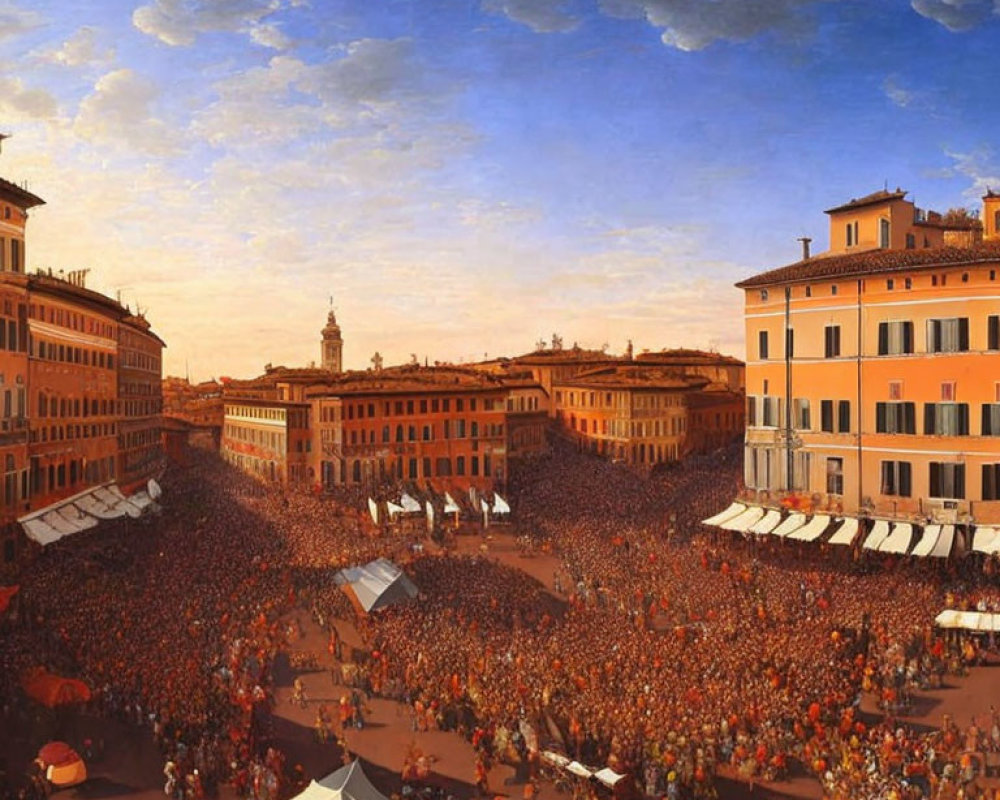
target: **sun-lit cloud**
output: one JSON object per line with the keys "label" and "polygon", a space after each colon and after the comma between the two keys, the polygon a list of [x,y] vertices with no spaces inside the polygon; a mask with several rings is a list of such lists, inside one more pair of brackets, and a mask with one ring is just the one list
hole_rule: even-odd
{"label": "sun-lit cloud", "polygon": [[46,61],[70,67],[91,66],[104,66],[113,61],[115,54],[115,48],[102,44],[96,29],[90,26],[83,26],[78,29],[57,47],[41,52],[41,58]]}
{"label": "sun-lit cloud", "polygon": [[282,7],[280,0],[156,0],[135,10],[131,18],[137,29],[171,46],[191,46],[200,34],[215,32],[242,32],[251,33],[259,28],[263,20]]}
{"label": "sun-lit cloud", "polygon": [[12,3],[13,2],[0,2],[0,43],[6,39],[12,39],[44,24],[44,19],[37,12],[23,9]]}
{"label": "sun-lit cloud", "polygon": [[1000,2],[996,0],[911,0],[912,8],[921,15],[937,22],[952,32],[962,32],[970,30],[982,24],[995,15],[1000,15]]}
{"label": "sun-lit cloud", "polygon": [[491,13],[504,15],[516,22],[523,24],[538,33],[568,32],[579,24],[579,20],[569,11],[567,0],[484,0],[484,9]]}
{"label": "sun-lit cloud", "polygon": [[0,61],[0,115],[6,123],[28,120],[54,118],[58,109],[57,99],[45,89],[26,86],[12,66]]}

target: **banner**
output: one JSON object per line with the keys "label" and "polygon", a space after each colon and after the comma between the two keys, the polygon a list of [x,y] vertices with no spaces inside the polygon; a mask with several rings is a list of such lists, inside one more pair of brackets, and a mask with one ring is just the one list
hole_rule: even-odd
{"label": "banner", "polygon": [[377,504],[375,502],[372,498],[369,498],[368,501],[369,510],[372,518],[375,525],[379,525],[379,516]]}

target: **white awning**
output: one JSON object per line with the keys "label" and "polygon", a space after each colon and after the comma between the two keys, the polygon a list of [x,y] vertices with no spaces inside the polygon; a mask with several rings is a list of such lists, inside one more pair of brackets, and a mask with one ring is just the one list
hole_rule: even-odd
{"label": "white awning", "polygon": [[831,518],[829,515],[817,514],[803,526],[788,536],[788,539],[811,542],[819,538],[830,524]]}
{"label": "white awning", "polygon": [[722,523],[719,527],[725,530],[740,532],[745,532],[754,524],[763,517],[765,512],[763,508],[758,506],[750,506],[739,515]]}
{"label": "white awning", "polygon": [[565,768],[570,763],[570,759],[559,753],[547,750],[541,752],[542,759],[558,766]]}
{"label": "white awning", "polygon": [[376,503],[373,498],[369,497],[368,500],[368,508],[374,524],[378,525],[379,521],[378,507]]}
{"label": "white awning", "polygon": [[404,511],[402,507],[388,500],[387,504],[387,512],[390,517],[392,517]]}
{"label": "white awning", "polygon": [[781,516],[780,511],[773,509],[768,509],[763,517],[749,528],[749,532],[757,534],[765,534],[770,532],[778,525],[781,520]]}
{"label": "white awning", "polygon": [[920,539],[910,553],[911,556],[924,557],[930,556],[940,536],[942,526],[939,524],[929,524],[924,527],[922,535]]}
{"label": "white awning", "polygon": [[115,484],[109,484],[89,489],[18,518],[27,536],[43,546],[51,543],[65,536],[95,527],[103,519],[112,519],[128,514],[134,517],[140,516],[144,508],[152,505],[152,501],[145,491],[138,493],[130,502]]}
{"label": "white awning", "polygon": [[880,546],[890,534],[889,522],[885,520],[876,520],[873,525],[872,528],[863,544],[863,549],[870,550],[878,550]]}
{"label": "white awning", "polygon": [[775,528],[771,532],[772,535],[783,537],[788,535],[797,530],[806,524],[806,515],[799,512],[793,512]]}
{"label": "white awning", "polygon": [[494,506],[493,511],[497,514],[501,514],[510,513],[511,509],[507,502],[497,493],[494,494]]}
{"label": "white awning", "polygon": [[594,773],[595,778],[607,787],[612,788],[625,777],[623,774],[619,774],[607,767],[606,767]]}
{"label": "white awning", "polygon": [[580,777],[589,778],[593,775],[593,772],[585,766],[576,761],[572,761],[565,767],[568,771]]}
{"label": "white awning", "polygon": [[893,527],[892,531],[888,537],[879,545],[878,551],[897,554],[905,554],[910,544],[912,537],[913,526],[909,523],[896,523]]}
{"label": "white awning", "polygon": [[708,525],[717,526],[728,520],[732,519],[746,510],[747,506],[743,503],[733,502],[729,507],[722,511],[707,519],[702,520],[702,524]]}
{"label": "white awning", "polygon": [[952,629],[960,629],[983,632],[1000,631],[1000,614],[974,611],[962,611],[954,609],[946,609],[937,615],[934,622],[938,627]]}
{"label": "white awning", "polygon": [[844,518],[840,525],[830,538],[829,543],[835,545],[850,546],[853,542],[857,534],[859,527],[859,520],[855,518]]}
{"label": "white awning", "polygon": [[48,525],[42,518],[38,517],[33,519],[27,520],[21,523],[27,535],[34,541],[43,546],[59,540],[64,534]]}
{"label": "white awning", "polygon": [[1000,551],[1000,530],[994,527],[976,526],[974,533],[973,540],[972,551],[981,552],[987,554],[994,554]]}
{"label": "white awning", "polygon": [[445,500],[444,513],[456,513],[460,511],[460,508],[455,501],[451,496],[447,491],[445,494]]}
{"label": "white awning", "polygon": [[930,557],[941,558],[946,558],[950,555],[954,540],[956,526],[949,524],[942,526],[941,533],[936,542],[933,549],[930,553]]}
{"label": "white awning", "polygon": [[420,503],[406,493],[402,493],[400,504],[404,512],[411,513],[418,513],[422,511]]}
{"label": "white awning", "polygon": [[162,489],[155,479],[150,478],[147,484],[147,490],[150,497],[154,501],[159,499],[162,495]]}

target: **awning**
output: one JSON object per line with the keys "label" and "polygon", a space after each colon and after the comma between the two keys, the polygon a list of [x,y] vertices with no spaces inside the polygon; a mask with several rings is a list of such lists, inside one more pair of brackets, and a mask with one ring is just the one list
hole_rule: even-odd
{"label": "awning", "polygon": [[890,534],[889,522],[885,520],[876,520],[873,525],[872,528],[863,544],[863,549],[870,550],[878,550],[880,546]]}
{"label": "awning", "polygon": [[910,556],[925,557],[930,556],[940,536],[942,526],[939,524],[928,524],[924,529],[921,538],[911,552]]}
{"label": "awning", "polygon": [[400,504],[406,513],[418,513],[422,511],[422,507],[421,504],[408,494],[404,492],[401,496]]}
{"label": "awning", "polygon": [[750,506],[739,515],[722,523],[719,527],[725,530],[740,532],[745,532],[754,524],[764,516],[765,511],[762,507],[756,506]]}
{"label": "awning", "polygon": [[819,538],[829,526],[831,519],[830,515],[817,514],[803,526],[788,536],[788,539],[811,542]]}
{"label": "awning", "polygon": [[946,558],[950,555],[954,540],[955,534],[955,526],[950,524],[942,526],[941,533],[936,542],[933,549],[930,553],[930,557],[941,558]]}
{"label": "awning", "polygon": [[132,517],[140,517],[146,508],[153,505],[153,501],[144,490],[130,499],[125,497],[116,485],[108,484],[87,490],[30,513],[18,519],[28,537],[44,546],[66,536],[95,527],[100,520],[117,518],[127,514]]}
{"label": "awning", "polygon": [[458,513],[461,509],[447,491],[445,494],[445,500],[444,513]]}
{"label": "awning", "polygon": [[962,611],[954,609],[947,609],[938,614],[935,620],[935,625],[942,628],[959,629],[982,632],[1000,631],[1000,614],[995,613],[972,611]]}
{"label": "awning", "polygon": [[905,554],[909,547],[912,539],[913,526],[909,523],[897,523],[893,526],[891,534],[879,545],[878,551],[897,554]]}
{"label": "awning", "polygon": [[403,512],[404,510],[402,507],[388,500],[387,505],[387,512],[390,517],[393,517],[398,514]]}
{"label": "awning", "polygon": [[768,509],[763,517],[755,523],[749,528],[749,532],[757,534],[765,534],[770,532],[778,525],[781,520],[781,515],[779,511],[772,509]]}
{"label": "awning", "polygon": [[594,773],[585,766],[576,761],[572,761],[564,767],[575,776],[586,778],[590,778]]}
{"label": "awning", "polygon": [[994,527],[976,526],[973,538],[972,550],[978,552],[989,554],[995,554],[1000,552],[1000,530]]}
{"label": "awning", "polygon": [[507,502],[497,493],[494,494],[494,505],[493,512],[496,514],[503,514],[510,513],[511,509]]}
{"label": "awning", "polygon": [[783,537],[788,535],[797,530],[806,524],[806,515],[798,512],[793,512],[775,528],[771,531],[772,535]]}
{"label": "awning", "polygon": [[625,777],[623,774],[619,774],[607,767],[606,767],[594,773],[594,777],[601,783],[609,788],[612,788]]}
{"label": "awning", "polygon": [[743,503],[733,502],[729,507],[722,511],[707,519],[702,520],[702,524],[708,525],[717,526],[728,520],[732,519],[746,510],[747,506]]}
{"label": "awning", "polygon": [[859,527],[859,520],[855,518],[844,518],[840,525],[830,538],[829,543],[835,545],[850,546],[853,542],[857,534]]}

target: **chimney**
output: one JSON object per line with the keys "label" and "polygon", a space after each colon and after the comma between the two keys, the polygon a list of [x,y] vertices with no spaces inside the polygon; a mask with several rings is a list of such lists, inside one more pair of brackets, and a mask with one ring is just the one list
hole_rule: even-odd
{"label": "chimney", "polygon": [[811,238],[807,237],[801,237],[797,240],[802,243],[802,261],[809,260],[810,256],[810,248]]}

